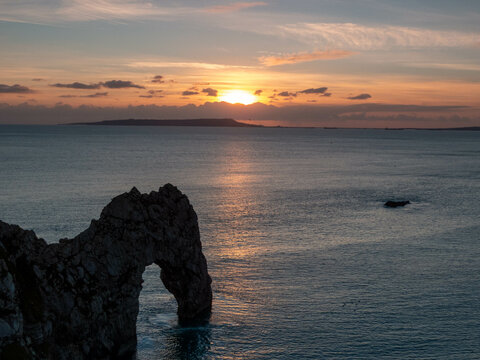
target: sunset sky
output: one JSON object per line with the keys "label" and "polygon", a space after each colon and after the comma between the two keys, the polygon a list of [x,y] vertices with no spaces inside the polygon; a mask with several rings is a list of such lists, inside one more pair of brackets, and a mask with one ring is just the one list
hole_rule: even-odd
{"label": "sunset sky", "polygon": [[[127,0],[0,0],[0,123],[57,123],[132,117],[143,118],[230,117],[266,125],[364,127],[431,127],[480,126],[480,0],[308,0],[224,1],[202,0],[151,1]],[[255,103],[250,105],[229,105],[230,102]]]}

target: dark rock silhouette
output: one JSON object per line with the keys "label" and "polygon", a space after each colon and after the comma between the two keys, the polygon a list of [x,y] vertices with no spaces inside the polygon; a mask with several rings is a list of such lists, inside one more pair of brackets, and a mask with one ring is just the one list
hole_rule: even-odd
{"label": "dark rock silhouette", "polygon": [[135,187],[129,192],[115,197],[103,210],[99,220],[92,220],[90,227],[73,239],[61,239],[59,243],[48,244],[42,239],[38,239],[33,231],[26,231],[17,226],[0,222],[0,359],[105,359],[132,358],[136,350],[136,320],[139,309],[138,297],[142,288],[142,274],[146,266],[155,263],[161,268],[160,276],[165,286],[175,297],[178,303],[179,320],[188,321],[210,313],[212,300],[211,279],[207,271],[207,263],[202,251],[196,214],[186,197],[174,186],[167,184],[156,192],[141,195]]}
{"label": "dark rock silhouette", "polygon": [[408,204],[410,204],[410,201],[388,201],[383,205],[386,207],[394,208],[398,207],[402,207]]}

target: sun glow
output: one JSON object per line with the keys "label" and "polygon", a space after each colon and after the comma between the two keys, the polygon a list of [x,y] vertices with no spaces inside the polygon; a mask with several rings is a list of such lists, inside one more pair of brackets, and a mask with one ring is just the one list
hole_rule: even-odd
{"label": "sun glow", "polygon": [[223,93],[223,94],[219,96],[219,100],[227,102],[233,104],[238,103],[242,104],[247,105],[251,104],[257,101],[257,97],[254,95],[246,91],[242,90],[228,90]]}

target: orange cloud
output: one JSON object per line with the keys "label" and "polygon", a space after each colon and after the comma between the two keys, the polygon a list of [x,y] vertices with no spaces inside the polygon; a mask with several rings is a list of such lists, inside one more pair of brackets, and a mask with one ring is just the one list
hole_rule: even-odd
{"label": "orange cloud", "polygon": [[238,11],[244,9],[253,7],[264,6],[269,5],[265,2],[236,2],[229,5],[221,5],[212,7],[205,9],[206,12],[217,13],[221,13]]}
{"label": "orange cloud", "polygon": [[293,64],[297,63],[313,61],[318,60],[325,60],[338,59],[348,57],[353,55],[357,53],[351,51],[337,50],[328,50],[326,51],[316,51],[309,53],[305,52],[301,53],[294,53],[277,56],[268,56],[260,57],[259,60],[263,65],[268,66],[275,66],[287,64]]}

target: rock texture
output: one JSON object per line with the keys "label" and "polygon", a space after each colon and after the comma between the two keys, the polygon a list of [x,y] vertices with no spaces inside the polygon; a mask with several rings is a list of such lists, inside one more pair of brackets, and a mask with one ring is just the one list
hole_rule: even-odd
{"label": "rock texture", "polygon": [[165,286],[175,297],[178,303],[178,315],[180,320],[189,320],[209,313],[211,309],[212,295],[206,260],[202,252],[197,217],[187,198],[174,186],[167,184],[156,192],[141,194],[134,188],[129,192],[116,197],[103,210],[99,220],[93,220],[89,228],[73,239],[61,239],[59,243],[48,244],[42,239],[38,239],[34,233],[0,221],[0,359],[106,359],[133,358],[136,348],[136,320],[139,309],[138,297],[142,288],[142,274],[147,266],[155,262],[161,269],[160,277]]}

